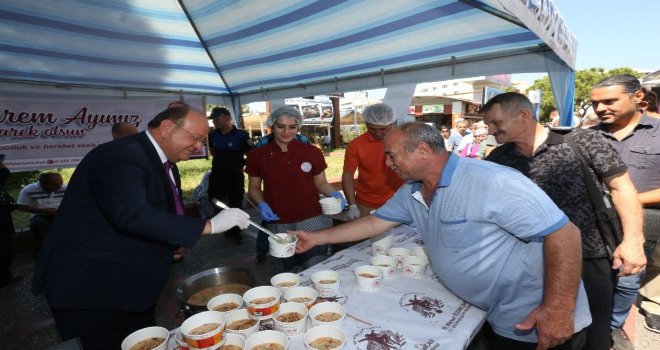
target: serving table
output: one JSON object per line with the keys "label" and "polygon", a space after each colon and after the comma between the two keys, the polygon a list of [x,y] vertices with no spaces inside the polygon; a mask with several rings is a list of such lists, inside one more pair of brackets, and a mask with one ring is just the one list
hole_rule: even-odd
{"label": "serving table", "polygon": [[[341,281],[339,294],[335,297],[319,299],[319,301],[334,301],[344,305],[348,315],[345,319],[343,328],[347,337],[344,349],[374,350],[379,349],[415,350],[448,349],[466,349],[485,321],[485,312],[455,296],[442,285],[429,267],[421,278],[407,277],[400,268],[392,279],[384,279],[380,289],[368,292],[358,289],[353,271],[357,266],[370,264],[371,252],[371,240],[366,240],[338,252],[324,261],[300,273],[301,285],[313,287],[310,276],[317,271],[332,270],[339,272]],[[405,225],[392,229],[393,239],[392,247],[412,248],[418,246],[423,246],[423,242],[415,230]],[[302,334],[289,339],[289,350],[305,350]],[[270,328],[267,321],[263,326]]]}

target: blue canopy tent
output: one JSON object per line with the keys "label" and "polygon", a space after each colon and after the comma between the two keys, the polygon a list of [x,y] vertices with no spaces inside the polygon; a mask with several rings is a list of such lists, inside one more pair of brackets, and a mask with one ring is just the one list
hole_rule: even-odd
{"label": "blue canopy tent", "polygon": [[232,105],[237,112],[241,103],[386,87],[393,84],[435,81],[506,73],[549,72],[562,116],[562,125],[569,123],[573,102],[573,72],[577,44],[550,0],[406,0],[399,1],[311,0],[125,0],[103,1],[75,0],[4,0],[0,5],[0,93],[4,96],[66,96],[121,98],[150,95],[205,96],[208,102]]}

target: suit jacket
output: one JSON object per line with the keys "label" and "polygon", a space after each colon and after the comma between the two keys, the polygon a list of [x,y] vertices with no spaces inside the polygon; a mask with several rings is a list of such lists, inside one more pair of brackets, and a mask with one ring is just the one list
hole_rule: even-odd
{"label": "suit jacket", "polygon": [[[155,149],[143,131],[137,135],[99,145],[85,156],[74,172],[61,205],[49,229],[37,262],[32,289],[33,293],[45,293],[50,306],[55,309],[119,309],[129,311],[142,311],[155,304],[167,281],[173,245],[193,246],[200,236],[205,224],[203,219],[176,215],[175,204],[164,168]],[[179,183],[178,171],[174,168],[177,187]]]}

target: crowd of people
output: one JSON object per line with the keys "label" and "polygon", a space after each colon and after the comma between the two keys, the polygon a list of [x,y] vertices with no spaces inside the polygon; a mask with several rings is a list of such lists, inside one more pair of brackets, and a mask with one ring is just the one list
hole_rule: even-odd
{"label": "crowd of people", "polygon": [[[173,103],[151,120],[146,130],[138,133],[134,125],[117,125],[112,129],[113,141],[97,146],[80,162],[67,186],[56,172],[43,172],[35,183],[25,186],[15,203],[4,187],[10,172],[0,165],[0,201],[4,243],[13,229],[10,212],[17,209],[31,214],[30,228],[40,244],[32,292],[45,295],[62,339],[79,338],[85,349],[115,349],[131,331],[155,324],[154,308],[167,280],[168,270],[203,234],[226,233],[238,246],[250,216],[243,209],[244,198],[258,208],[263,225],[276,232],[293,232],[299,237],[295,256],[281,260],[285,271],[299,272],[327,258],[333,244],[360,241],[402,224],[414,226],[424,240],[435,274],[451,292],[487,312],[484,330],[490,349],[633,349],[623,325],[639,294],[647,328],[660,333],[660,214],[660,121],[656,96],[630,75],[616,75],[594,84],[591,94],[594,116],[572,122],[575,129],[567,130],[541,124],[529,99],[514,91],[493,97],[481,109],[483,121],[454,120],[453,126],[414,122],[397,125],[393,108],[381,103],[366,107],[363,114],[367,130],[346,147],[340,190],[326,181],[326,163],[321,150],[300,133],[303,117],[298,109],[286,106],[272,110],[266,122],[272,133],[255,140],[235,126],[230,110],[214,107],[209,117],[184,103]],[[177,164],[203,148],[206,137],[213,163],[193,195],[200,208],[200,217],[185,216]],[[613,247],[604,239],[587,188],[591,180],[609,192],[623,232],[623,240]],[[336,197],[346,209],[347,223],[333,226],[332,218],[322,214],[319,196]],[[21,277],[11,274],[11,243],[3,245],[0,286]],[[269,244],[261,231],[256,241],[256,263],[264,263]],[[590,174],[584,176],[578,159],[587,159]],[[215,198],[232,208],[222,210],[211,205]]]}

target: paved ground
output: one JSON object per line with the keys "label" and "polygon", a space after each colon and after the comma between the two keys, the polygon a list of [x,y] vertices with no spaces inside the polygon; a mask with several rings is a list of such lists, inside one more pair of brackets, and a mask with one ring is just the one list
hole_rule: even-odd
{"label": "paved ground", "polygon": [[[0,349],[41,350],[60,342],[52,317],[43,296],[35,297],[29,292],[34,264],[31,248],[32,240],[28,234],[19,234],[16,240],[16,252],[13,270],[25,276],[24,280],[0,289]],[[196,247],[187,252],[186,258],[181,262],[172,266],[170,280],[164,293],[158,302],[157,311],[157,321],[159,325],[171,329],[179,326],[184,320],[183,316],[176,317],[180,307],[174,296],[174,290],[180,281],[194,274],[214,267],[237,266],[250,268],[258,275],[258,284],[269,284],[270,277],[282,271],[279,261],[270,257],[264,265],[257,265],[254,258],[254,231],[244,232],[243,245],[235,246],[230,239],[220,235],[202,237]],[[643,317],[638,316],[635,334],[637,350],[654,350],[660,348],[660,335],[648,331],[642,327]],[[482,340],[479,336],[471,346],[470,350],[480,350],[485,348]]]}

